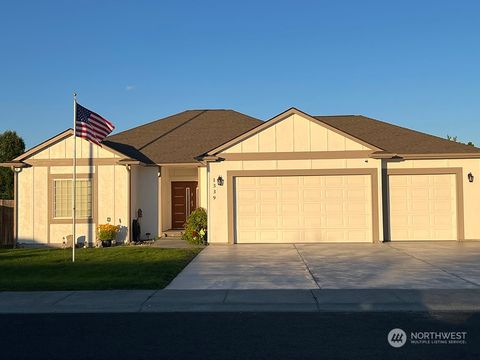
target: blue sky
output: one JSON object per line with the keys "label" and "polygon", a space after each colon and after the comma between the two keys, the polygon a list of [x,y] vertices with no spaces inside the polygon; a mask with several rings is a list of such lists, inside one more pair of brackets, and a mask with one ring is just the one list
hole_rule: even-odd
{"label": "blue sky", "polygon": [[362,114],[444,137],[448,134],[480,144],[480,1],[301,1],[140,1],[66,1],[0,1],[0,131],[15,129],[30,147],[72,126],[72,91],[78,92],[79,102],[109,119],[121,130],[188,109],[229,108],[266,120],[292,106],[314,115],[333,114]]}

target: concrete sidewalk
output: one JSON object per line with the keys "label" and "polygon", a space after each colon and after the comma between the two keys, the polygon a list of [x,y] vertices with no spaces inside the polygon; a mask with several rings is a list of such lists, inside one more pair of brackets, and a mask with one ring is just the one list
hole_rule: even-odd
{"label": "concrete sidewalk", "polygon": [[418,311],[464,311],[473,312],[480,311],[480,289],[431,289],[427,290],[393,289],[314,289],[310,290],[120,290],[98,291],[61,291],[39,292],[0,292],[0,314],[15,313],[120,313],[143,312],[354,312],[371,311],[375,312]]}

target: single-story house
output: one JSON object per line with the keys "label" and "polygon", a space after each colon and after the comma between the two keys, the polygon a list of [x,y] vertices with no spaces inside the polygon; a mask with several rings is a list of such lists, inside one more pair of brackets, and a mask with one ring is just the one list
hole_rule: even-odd
{"label": "single-story house", "polygon": [[[208,215],[208,242],[214,244],[261,243],[354,242],[461,240],[480,240],[480,188],[477,177],[480,173],[480,149],[359,115],[313,116],[292,108],[265,122],[231,110],[190,110],[109,136],[101,147],[77,138],[77,181],[78,236],[93,244],[96,224],[109,223],[121,226],[118,242],[132,239],[132,220],[138,220],[141,226],[141,238],[155,238],[170,229],[181,229],[188,215],[197,207],[206,207]],[[9,166],[15,169],[16,201],[16,236],[19,243],[59,244],[71,231],[71,196],[73,131],[66,130],[1,166]]]}

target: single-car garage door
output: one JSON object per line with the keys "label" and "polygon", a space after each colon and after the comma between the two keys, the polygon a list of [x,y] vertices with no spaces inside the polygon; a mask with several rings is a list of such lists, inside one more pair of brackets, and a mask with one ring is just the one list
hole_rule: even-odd
{"label": "single-car garage door", "polygon": [[372,242],[372,216],[371,179],[370,175],[349,175],[329,176],[279,176],[235,177],[235,239],[237,243],[275,243],[330,242]]}
{"label": "single-car garage door", "polygon": [[457,240],[456,181],[454,174],[436,174],[434,175],[389,175],[390,237],[392,241],[413,240]]}

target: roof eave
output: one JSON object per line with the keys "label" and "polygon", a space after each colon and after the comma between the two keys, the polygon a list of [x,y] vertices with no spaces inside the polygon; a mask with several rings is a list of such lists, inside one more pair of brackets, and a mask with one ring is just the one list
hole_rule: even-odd
{"label": "roof eave", "polygon": [[16,161],[14,160],[9,162],[0,163],[0,167],[15,169],[15,168],[20,169],[30,167],[32,166],[28,164],[21,161]]}
{"label": "roof eave", "polygon": [[406,160],[412,160],[435,159],[480,159],[480,152],[475,153],[423,153],[401,154],[396,155]]}
{"label": "roof eave", "polygon": [[380,151],[378,152],[374,152],[368,157],[375,159],[390,159],[397,158],[401,157],[397,154],[388,152]]}

